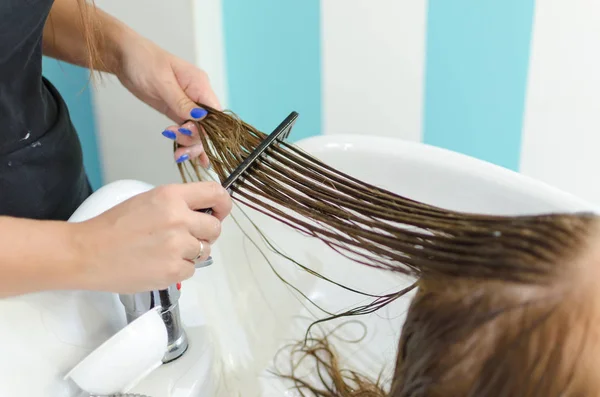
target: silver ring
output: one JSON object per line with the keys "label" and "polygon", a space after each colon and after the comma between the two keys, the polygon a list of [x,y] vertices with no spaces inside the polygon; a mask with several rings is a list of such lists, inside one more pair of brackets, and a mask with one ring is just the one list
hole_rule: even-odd
{"label": "silver ring", "polygon": [[204,245],[203,241],[199,240],[200,245],[200,249],[198,254],[193,260],[194,262],[198,260],[204,253]]}

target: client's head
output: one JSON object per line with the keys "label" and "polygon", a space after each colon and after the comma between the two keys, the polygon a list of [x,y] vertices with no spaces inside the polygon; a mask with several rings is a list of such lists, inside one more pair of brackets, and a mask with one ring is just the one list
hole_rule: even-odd
{"label": "client's head", "polygon": [[[600,289],[596,286],[600,275],[600,229],[594,217],[586,215],[558,215],[505,220],[502,234],[497,233],[497,245],[487,242],[490,258],[479,256],[479,260],[466,267],[454,262],[442,263],[432,274],[425,271],[418,283],[418,291],[410,306],[400,339],[393,383],[389,395],[394,397],[447,396],[512,396],[530,396],[559,397],[600,395],[600,380],[596,374],[600,369]],[[509,246],[521,245],[520,254],[508,255]]]}

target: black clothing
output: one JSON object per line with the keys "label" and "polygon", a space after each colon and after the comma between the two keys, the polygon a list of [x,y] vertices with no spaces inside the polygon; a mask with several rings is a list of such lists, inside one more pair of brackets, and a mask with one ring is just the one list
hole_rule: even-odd
{"label": "black clothing", "polygon": [[0,215],[6,215],[39,219],[53,219],[66,220],[72,213],[92,192],[83,167],[81,146],[64,101],[53,85],[42,76],[42,31],[54,0],[0,0]]}

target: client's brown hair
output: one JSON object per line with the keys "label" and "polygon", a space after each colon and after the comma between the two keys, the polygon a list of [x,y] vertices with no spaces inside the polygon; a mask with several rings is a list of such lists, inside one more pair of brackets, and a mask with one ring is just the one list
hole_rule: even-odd
{"label": "client's brown hair", "polygon": [[[291,144],[283,143],[273,149],[234,190],[233,198],[327,244],[333,249],[364,265],[413,276],[417,279],[417,293],[412,302],[401,334],[393,379],[389,390],[355,373],[341,371],[326,340],[314,340],[301,346],[301,352],[312,356],[325,372],[330,381],[323,380],[323,386],[313,386],[289,374],[303,395],[363,397],[378,396],[410,397],[433,396],[588,396],[600,389],[593,384],[591,338],[597,338],[591,324],[600,317],[592,313],[595,307],[592,284],[586,276],[593,268],[589,265],[600,258],[595,254],[590,238],[598,237],[596,216],[589,214],[549,214],[530,216],[491,216],[450,211],[406,198],[356,179],[330,167]],[[265,138],[264,134],[232,114],[208,108],[210,114],[197,125],[206,135],[202,139],[214,171],[222,180]],[[190,163],[180,167],[184,181],[200,177],[194,164]],[[409,291],[404,289],[388,297],[386,304]],[[375,299],[373,306],[380,307],[382,301]]]}

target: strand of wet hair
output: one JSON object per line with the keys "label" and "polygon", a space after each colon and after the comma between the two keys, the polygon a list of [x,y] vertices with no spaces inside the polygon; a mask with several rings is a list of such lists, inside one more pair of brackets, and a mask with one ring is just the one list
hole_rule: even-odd
{"label": "strand of wet hair", "polygon": [[[312,316],[312,322],[308,325],[303,339],[295,343],[281,347],[274,360],[286,349],[291,348],[289,357],[290,365],[290,372],[286,373],[276,370],[269,371],[280,379],[291,381],[295,390],[302,396],[311,395],[317,397],[332,397],[336,396],[345,397],[382,397],[387,395],[384,389],[384,385],[389,383],[382,380],[383,369],[375,380],[349,369],[342,369],[338,361],[338,357],[331,344],[330,339],[338,338],[335,334],[342,326],[352,323],[360,324],[364,328],[365,334],[357,340],[345,342],[352,343],[359,343],[366,335],[367,330],[365,325],[356,320],[347,321],[334,327],[319,338],[312,335],[312,329],[333,320],[364,315],[376,312],[412,290],[416,287],[416,282],[406,288],[391,293],[380,295],[368,293],[346,286],[328,277],[321,275],[310,268],[300,263],[276,247],[248,214],[238,204],[234,203],[243,216],[250,224],[270,251],[290,262],[312,275],[340,288],[365,297],[373,298],[370,302],[336,313],[332,313],[312,300],[303,292],[286,279],[276,268],[274,264],[263,251],[258,244],[243,227],[235,215],[230,215],[243,234],[258,251],[279,280],[289,287],[322,313],[326,314],[325,318],[318,319],[307,304],[302,303]],[[312,358],[320,381],[318,386],[298,376],[297,372],[299,365]],[[203,179],[197,168],[181,166],[179,170],[183,181],[195,179],[199,180]]]}
{"label": "strand of wet hair", "polygon": [[[551,214],[508,217],[465,213],[443,209],[407,198],[357,179],[337,170],[289,143],[282,143],[272,149],[233,190],[233,198],[248,207],[267,215],[306,235],[316,238],[343,255],[363,265],[415,276],[438,274],[449,276],[468,273],[470,277],[493,279],[500,273],[504,279],[508,275],[516,282],[539,280],[550,275],[556,257],[565,255],[577,247],[593,216],[564,214]],[[207,108],[209,112],[206,118],[197,123],[207,153],[216,174],[223,181],[266,136],[230,112],[222,112]]]}
{"label": "strand of wet hair", "polygon": [[[348,321],[337,326],[327,332],[323,331],[321,337],[315,338],[283,346],[276,355],[274,362],[277,363],[279,355],[285,351],[289,350],[289,371],[285,373],[277,369],[270,371],[275,376],[293,382],[294,388],[301,396],[326,397],[383,397],[389,395],[383,384],[390,382],[384,382],[382,369],[376,379],[372,379],[355,371],[342,368],[338,355],[329,341],[342,327],[352,322]],[[306,361],[311,359],[314,363],[312,374],[318,378],[319,388],[311,380],[299,375],[298,370]],[[353,341],[346,341],[350,343],[357,343],[363,340],[366,335],[366,328],[365,334]]]}

